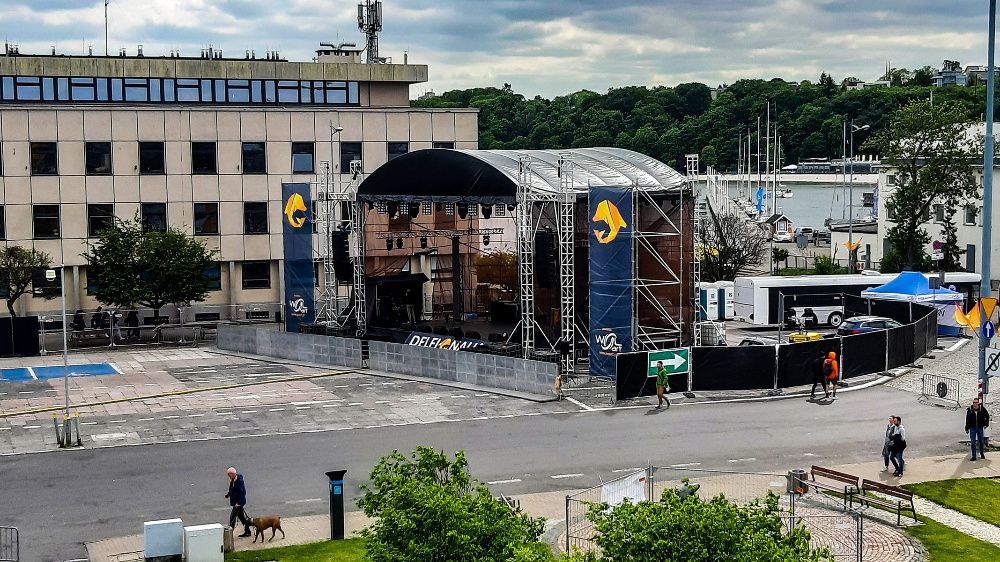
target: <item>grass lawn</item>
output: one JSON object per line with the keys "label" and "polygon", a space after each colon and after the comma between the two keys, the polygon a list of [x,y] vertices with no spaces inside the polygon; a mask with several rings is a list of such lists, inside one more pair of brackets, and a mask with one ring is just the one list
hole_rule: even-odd
{"label": "grass lawn", "polygon": [[262,562],[267,561],[290,562],[358,562],[363,560],[364,548],[364,542],[359,538],[336,541],[327,541],[308,544],[252,551],[241,551],[227,554],[225,558],[226,562]]}
{"label": "grass lawn", "polygon": [[928,518],[919,516],[924,525],[907,527],[906,532],[921,542],[930,554],[930,562],[967,562],[971,560],[1000,560],[1000,548],[986,542],[973,538],[958,531]]}
{"label": "grass lawn", "polygon": [[994,525],[1000,526],[1000,482],[987,478],[973,478],[925,482],[905,485],[903,487],[933,502]]}

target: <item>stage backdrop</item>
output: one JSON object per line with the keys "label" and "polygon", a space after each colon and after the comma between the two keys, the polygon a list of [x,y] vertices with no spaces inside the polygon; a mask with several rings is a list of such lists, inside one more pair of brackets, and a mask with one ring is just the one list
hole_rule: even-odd
{"label": "stage backdrop", "polygon": [[284,283],[284,312],[286,332],[298,332],[300,325],[313,323],[315,318],[314,301],[314,274],[312,240],[312,218],[309,210],[311,206],[310,187],[308,183],[282,183],[283,213]]}
{"label": "stage backdrop", "polygon": [[632,193],[629,188],[613,187],[591,187],[589,194],[590,238],[589,292],[590,368],[593,376],[610,378],[616,376],[616,354],[633,351],[632,333],[633,319],[633,214]]}

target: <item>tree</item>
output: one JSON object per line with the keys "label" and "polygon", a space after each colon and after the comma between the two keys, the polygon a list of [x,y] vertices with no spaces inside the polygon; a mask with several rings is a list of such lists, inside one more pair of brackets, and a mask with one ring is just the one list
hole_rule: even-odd
{"label": "tree", "polygon": [[464,452],[457,452],[452,461],[447,454],[419,445],[409,457],[395,451],[381,458],[371,471],[369,483],[361,486],[363,494],[356,502],[367,516],[375,519],[374,523],[361,533],[366,542],[366,559],[372,562],[387,562],[401,560],[416,562],[447,562],[460,560],[478,562],[534,561],[544,559],[535,555],[538,551],[538,540],[544,528],[544,520],[533,518],[494,499],[486,487],[473,484]]}
{"label": "tree", "polygon": [[942,69],[945,71],[957,71],[961,70],[961,63],[958,61],[945,59],[942,64]]}
{"label": "tree", "polygon": [[[36,249],[27,249],[17,245],[4,247],[0,252],[0,290],[5,292],[8,311],[11,317],[16,317],[14,305],[21,296],[26,293],[34,275],[41,269],[46,269],[50,267],[51,260],[49,255]],[[47,293],[43,293],[43,297],[51,298]]]}
{"label": "tree", "polygon": [[833,93],[836,88],[835,80],[831,76],[824,72],[820,76],[819,84],[824,93],[824,95],[829,96]]}
{"label": "tree", "polygon": [[944,206],[944,219],[942,222],[942,232],[944,239],[941,246],[941,251],[943,258],[937,265],[941,270],[950,272],[961,271],[965,270],[961,263],[961,256],[965,254],[965,250],[959,247],[957,231],[957,226],[954,218],[960,205],[957,200],[951,199]]}
{"label": "tree", "polygon": [[88,282],[94,285],[96,299],[105,304],[120,307],[129,307],[139,304],[152,309],[158,316],[160,308],[169,303],[203,301],[209,289],[209,278],[204,274],[213,263],[214,252],[206,248],[205,244],[174,228],[170,228],[164,232],[146,230],[138,217],[131,221],[116,220],[112,225],[100,232],[97,243],[89,246],[84,256],[88,266]]}
{"label": "tree", "polygon": [[[810,532],[801,524],[786,533],[787,524],[782,517],[777,495],[769,492],[766,498],[741,506],[730,502],[722,494],[704,502],[699,496],[696,488],[685,481],[680,490],[667,488],[657,502],[641,502],[634,504],[627,500],[610,510],[606,504],[593,505],[587,515],[595,525],[596,534],[594,541],[600,548],[600,555],[590,555],[590,560],[613,562],[628,560],[650,560],[678,562],[707,562],[719,560],[767,560],[773,562],[834,561],[828,549],[814,549],[810,547]],[[587,556],[577,556],[575,560],[587,560]]]}
{"label": "tree", "polygon": [[929,264],[925,249],[930,237],[921,225],[935,200],[959,204],[978,198],[978,191],[972,165],[975,152],[973,139],[969,133],[969,118],[960,106],[951,102],[940,102],[932,105],[928,100],[918,100],[908,104],[897,111],[887,127],[864,143],[882,153],[882,161],[896,169],[896,189],[886,203],[895,210],[895,223],[888,231],[889,251],[884,254],[882,265],[883,271],[927,268]]}
{"label": "tree", "polygon": [[767,245],[762,232],[755,226],[745,221],[735,214],[718,214],[709,206],[711,220],[698,234],[698,247],[695,251],[701,251],[702,273],[703,279],[708,282],[723,281],[730,281],[747,272],[754,266],[761,264],[767,251]]}
{"label": "tree", "polygon": [[775,270],[779,269],[778,264],[786,261],[789,257],[789,253],[787,249],[775,247],[772,251],[772,260],[775,264]]}
{"label": "tree", "polygon": [[479,282],[499,286],[506,291],[515,291],[519,285],[517,257],[513,252],[498,251],[476,256],[474,260],[474,270]]}
{"label": "tree", "polygon": [[909,86],[928,87],[933,85],[933,79],[936,73],[936,72],[931,66],[925,66],[914,71],[911,79],[905,84]]}
{"label": "tree", "polygon": [[702,150],[701,159],[705,166],[715,166],[718,160],[715,146],[711,145],[706,145]]}

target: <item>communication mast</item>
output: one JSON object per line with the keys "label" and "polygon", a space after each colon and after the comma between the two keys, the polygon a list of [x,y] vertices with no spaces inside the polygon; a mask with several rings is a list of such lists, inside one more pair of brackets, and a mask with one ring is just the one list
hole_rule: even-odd
{"label": "communication mast", "polygon": [[382,1],[363,0],[365,1],[358,4],[358,25],[359,29],[366,37],[366,64],[384,64],[388,61],[378,55],[378,35],[382,30]]}

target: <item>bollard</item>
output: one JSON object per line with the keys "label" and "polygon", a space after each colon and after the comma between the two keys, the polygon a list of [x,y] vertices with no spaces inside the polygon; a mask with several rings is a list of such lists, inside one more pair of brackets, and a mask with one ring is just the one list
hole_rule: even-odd
{"label": "bollard", "polygon": [[61,448],[63,441],[60,425],[59,425],[56,413],[52,413],[52,418],[55,435],[58,443]]}
{"label": "bollard", "polygon": [[341,540],[345,538],[344,489],[344,484],[343,480],[346,470],[337,470],[326,472],[329,482],[330,506],[330,540]]}
{"label": "bollard", "polygon": [[76,446],[82,447],[82,437],[80,429],[80,412],[75,412],[74,422],[76,434]]}

